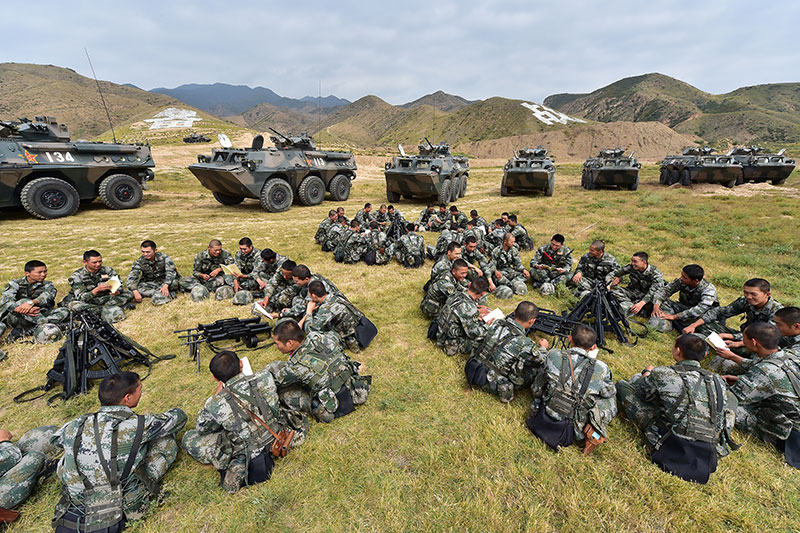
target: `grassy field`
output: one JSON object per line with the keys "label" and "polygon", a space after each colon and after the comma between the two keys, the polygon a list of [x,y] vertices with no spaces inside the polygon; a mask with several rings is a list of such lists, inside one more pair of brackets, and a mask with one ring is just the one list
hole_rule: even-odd
{"label": "grassy field", "polygon": [[[430,264],[416,272],[397,266],[338,265],[312,242],[316,226],[334,204],[293,208],[286,213],[268,214],[253,200],[236,207],[221,206],[183,167],[203,148],[164,147],[156,155],[156,179],[139,210],[110,211],[97,201],[66,220],[38,221],[20,210],[1,214],[0,280],[21,276],[23,262],[36,257],[47,261],[51,277],[62,296],[84,250],[95,247],[125,277],[144,238],[154,239],[176,262],[181,273],[190,274],[193,256],[212,238],[221,238],[226,249],[235,251],[238,238],[249,235],[259,248],[271,247],[331,279],[375,322],[381,332],[372,345],[358,356],[374,379],[370,400],[353,414],[328,425],[313,423],[308,442],[278,462],[272,480],[230,496],[217,487],[218,474],[181,453],[163,486],[170,495],[143,520],[132,524],[131,531],[454,531],[791,531],[800,525],[800,472],[785,465],[779,453],[737,431],[734,437],[745,445],[723,461],[707,486],[692,485],[662,472],[649,462],[641,435],[622,415],[611,423],[609,442],[587,458],[576,447],[553,454],[523,426],[531,396],[524,391],[507,407],[485,393],[465,389],[463,357],[449,358],[424,338],[427,324],[418,307]],[[725,304],[740,294],[743,280],[763,275],[773,283],[773,295],[784,304],[800,304],[800,180],[797,172],[784,187],[746,185],[731,191],[713,185],[678,190],[657,185],[657,167],[643,168],[640,191],[585,191],[579,187],[580,165],[559,166],[554,197],[499,197],[500,167],[475,162],[462,209],[476,208],[487,219],[505,211],[516,212],[539,246],[561,231],[578,258],[594,238],[605,239],[608,251],[624,263],[637,250],[646,250],[668,280],[677,277],[682,265],[695,261],[703,265]],[[203,370],[199,375],[171,331],[226,317],[247,315],[249,310],[223,302],[193,303],[185,296],[160,309],[144,303],[117,327],[157,353],[178,353],[177,359],[157,364],[146,382],[139,412],[162,411],[177,405],[189,413],[189,428],[214,386],[207,368],[210,352],[203,350]],[[21,344],[6,347],[10,357],[0,364],[0,426],[18,435],[40,424],[60,424],[98,407],[95,393],[49,407],[42,400],[18,406],[10,399],[19,392],[42,383],[59,347]],[[653,334],[631,347],[611,343],[614,353],[600,353],[618,379],[626,378],[649,364],[669,364],[673,334]],[[21,508],[22,518],[7,530],[17,532],[47,531],[59,488],[51,476]],[[363,157],[346,211],[351,217],[367,200],[378,204],[385,200],[381,157]],[[273,348],[250,353],[254,369],[282,356]],[[563,310],[568,301],[534,294],[527,297],[544,308]],[[407,218],[416,218],[422,204],[397,203]],[[511,312],[520,296],[511,301],[490,300],[490,304]]]}

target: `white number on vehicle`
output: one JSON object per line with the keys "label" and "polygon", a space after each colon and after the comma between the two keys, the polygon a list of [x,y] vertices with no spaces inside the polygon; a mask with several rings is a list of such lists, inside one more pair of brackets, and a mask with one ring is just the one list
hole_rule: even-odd
{"label": "white number on vehicle", "polygon": [[67,152],[68,153],[54,152],[45,152],[45,156],[47,157],[48,161],[52,163],[57,162],[61,163],[66,162],[74,162],[74,159],[71,153]]}

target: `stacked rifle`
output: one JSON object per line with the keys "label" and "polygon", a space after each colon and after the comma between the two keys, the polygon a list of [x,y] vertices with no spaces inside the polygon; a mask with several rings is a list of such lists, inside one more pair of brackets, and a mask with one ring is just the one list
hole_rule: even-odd
{"label": "stacked rifle", "polygon": [[259,342],[259,335],[270,337],[272,332],[272,323],[260,323],[260,317],[246,319],[232,318],[224,319],[208,324],[198,324],[198,327],[173,331],[180,334],[178,338],[183,340],[181,346],[188,346],[189,357],[197,363],[197,371],[200,372],[199,348],[201,343],[206,343],[213,352],[217,353],[220,349],[213,343],[228,340],[232,340],[243,343],[248,349],[255,349]]}

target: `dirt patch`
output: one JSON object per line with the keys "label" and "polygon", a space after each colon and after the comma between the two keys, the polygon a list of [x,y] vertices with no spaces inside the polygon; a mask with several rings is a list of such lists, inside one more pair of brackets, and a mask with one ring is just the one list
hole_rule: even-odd
{"label": "dirt patch", "polygon": [[800,198],[800,190],[789,187],[775,186],[769,183],[748,183],[733,188],[729,188],[716,184],[694,184],[690,187],[694,193],[707,196],[713,196],[717,195],[726,196],[749,197],[767,194],[785,196],[796,198]]}

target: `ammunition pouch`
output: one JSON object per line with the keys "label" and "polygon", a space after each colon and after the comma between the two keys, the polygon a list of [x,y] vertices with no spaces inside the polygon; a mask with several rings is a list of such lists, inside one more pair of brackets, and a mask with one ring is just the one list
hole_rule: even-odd
{"label": "ammunition pouch", "polygon": [[718,460],[716,450],[713,444],[685,438],[676,435],[669,430],[659,443],[659,447],[654,451],[651,457],[652,462],[664,471],[685,480],[703,484],[707,482],[710,476],[716,469]]}

